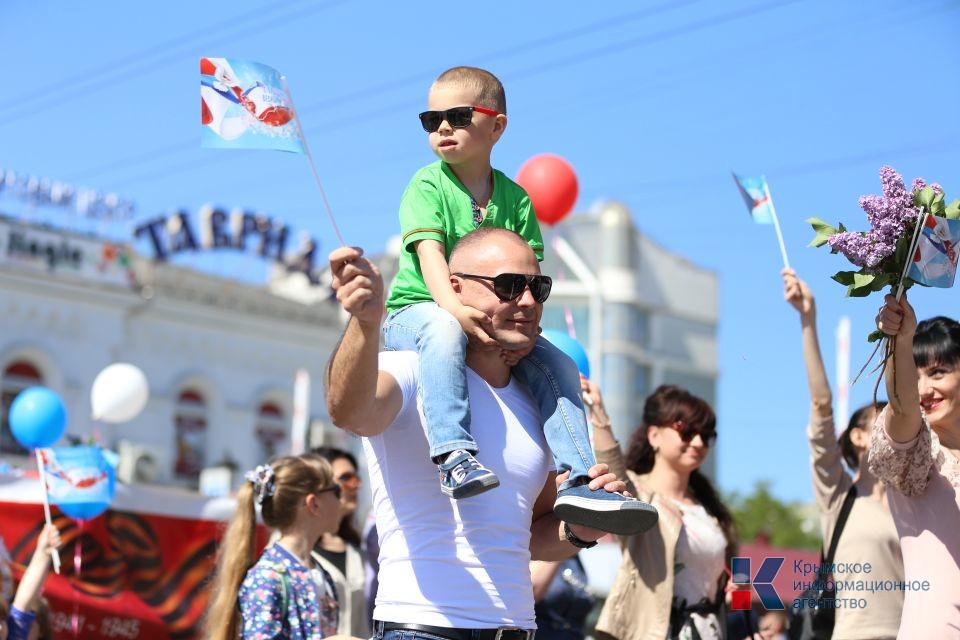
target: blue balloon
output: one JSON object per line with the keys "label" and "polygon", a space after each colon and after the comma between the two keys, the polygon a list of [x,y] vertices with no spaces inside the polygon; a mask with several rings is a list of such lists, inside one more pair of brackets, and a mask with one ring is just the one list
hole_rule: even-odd
{"label": "blue balloon", "polygon": [[590,377],[590,368],[589,359],[586,351],[580,342],[563,332],[552,329],[543,329],[542,336],[567,355],[576,363],[577,367],[581,374],[588,378]]}
{"label": "blue balloon", "polygon": [[28,449],[49,447],[62,437],[66,428],[67,417],[66,410],[61,399],[54,391],[42,386],[36,386],[23,390],[13,401],[9,415],[9,420],[12,434],[21,445]]}

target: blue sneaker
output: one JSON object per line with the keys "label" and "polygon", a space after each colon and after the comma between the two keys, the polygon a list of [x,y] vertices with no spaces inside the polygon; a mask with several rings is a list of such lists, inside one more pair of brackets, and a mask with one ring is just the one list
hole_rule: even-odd
{"label": "blue sneaker", "polygon": [[441,490],[444,494],[455,499],[472,497],[499,486],[500,482],[495,474],[481,465],[472,454],[465,450],[459,449],[448,454],[445,461],[437,466],[440,472]]}
{"label": "blue sneaker", "polygon": [[586,483],[559,491],[554,507],[554,513],[561,520],[565,522],[589,527],[618,535],[636,535],[653,527],[658,522],[658,513],[655,507],[645,502],[603,489],[592,490]]}

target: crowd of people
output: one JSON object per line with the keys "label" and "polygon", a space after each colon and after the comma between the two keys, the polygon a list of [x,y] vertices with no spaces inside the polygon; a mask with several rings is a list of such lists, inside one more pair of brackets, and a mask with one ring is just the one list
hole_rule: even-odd
{"label": "crowd of people", "polygon": [[[275,458],[248,472],[221,546],[204,635],[213,640],[349,638],[384,640],[534,640],[580,640],[596,599],[577,553],[614,534],[623,556],[594,627],[599,640],[787,638],[960,638],[960,324],[943,316],[918,323],[908,300],[888,298],[876,321],[891,343],[885,374],[889,401],[858,408],[839,438],[835,437],[832,398],[817,339],[815,300],[808,285],[789,269],[783,272],[785,300],[798,311],[811,408],[808,429],[813,481],[827,560],[873,566],[872,579],[902,585],[926,580],[930,589],[879,589],[855,593],[865,607],[838,607],[827,631],[804,627],[804,616],[775,611],[739,616],[730,614],[734,591],[751,587],[732,580],[729,567],[738,547],[733,516],[701,468],[719,436],[716,415],[709,403],[679,386],[661,385],[646,398],[642,419],[623,448],[616,439],[598,386],[578,373],[572,360],[539,336],[541,315],[553,281],[539,270],[545,247],[524,190],[490,165],[490,153],[506,129],[506,100],[501,82],[484,70],[461,66],[443,73],[432,86],[420,121],[439,160],[416,174],[401,201],[403,244],[399,274],[388,296],[379,270],[357,248],[341,247],[329,255],[334,290],[349,320],[326,369],[327,410],[335,425],[361,437],[374,514],[361,534],[355,521],[361,468],[351,452],[325,447],[304,455]],[[57,533],[45,528],[7,619],[11,638],[25,638]],[[257,513],[273,535],[258,534]]]}

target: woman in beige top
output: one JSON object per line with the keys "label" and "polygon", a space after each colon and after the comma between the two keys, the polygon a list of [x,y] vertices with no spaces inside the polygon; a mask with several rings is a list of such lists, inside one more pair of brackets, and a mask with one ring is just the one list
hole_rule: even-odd
{"label": "woman in beige top", "polygon": [[720,640],[725,637],[724,588],[727,582],[725,571],[733,546],[732,517],[705,475],[698,471],[716,440],[716,417],[709,404],[680,387],[665,385],[656,389],[645,401],[642,424],[634,433],[625,457],[615,439],[597,387],[584,380],[598,461],[608,464],[609,470],[627,481],[630,492],[657,507],[659,518],[656,527],[636,536],[621,537],[622,563],[596,626],[597,640],[677,640]]}
{"label": "woman in beige top", "polygon": [[[807,433],[810,445],[814,489],[820,514],[824,548],[829,545],[845,496],[854,484],[858,495],[840,537],[833,562],[851,565],[870,563],[871,573],[836,573],[833,577],[843,585],[853,582],[855,588],[837,590],[837,598],[867,601],[865,606],[856,608],[842,607],[836,609],[833,639],[840,640],[893,639],[897,637],[904,591],[856,588],[858,582],[903,581],[904,573],[898,535],[885,498],[884,486],[867,469],[870,429],[884,403],[862,407],[854,413],[839,440],[835,436],[831,391],[822,359],[817,335],[815,299],[808,286],[790,268],[783,271],[785,299],[800,313],[804,357],[811,400],[811,415]],[[796,575],[795,581],[810,581],[816,578],[811,575]],[[843,468],[844,459],[855,475],[851,477]]]}

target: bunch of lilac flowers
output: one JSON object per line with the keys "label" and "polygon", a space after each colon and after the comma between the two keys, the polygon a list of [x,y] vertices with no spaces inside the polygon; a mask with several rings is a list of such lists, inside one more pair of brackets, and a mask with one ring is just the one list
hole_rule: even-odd
{"label": "bunch of lilac flowers", "polygon": [[[867,232],[843,231],[832,235],[826,240],[833,251],[842,253],[855,265],[873,271],[887,258],[895,253],[898,240],[903,237],[909,223],[917,220],[918,210],[913,203],[913,192],[921,189],[926,185],[920,177],[915,180],[911,191],[907,191],[902,176],[889,166],[883,166],[880,170],[883,195],[863,195],[859,200],[860,206],[866,213],[872,228]],[[939,185],[933,184],[931,188],[942,192]]]}

